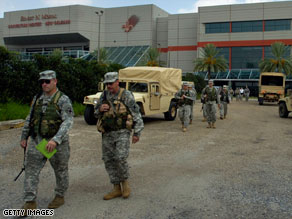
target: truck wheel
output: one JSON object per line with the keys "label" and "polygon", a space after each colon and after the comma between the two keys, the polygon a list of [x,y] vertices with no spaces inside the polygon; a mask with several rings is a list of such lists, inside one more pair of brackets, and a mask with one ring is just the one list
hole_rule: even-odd
{"label": "truck wheel", "polygon": [[97,121],[97,118],[95,118],[94,113],[94,106],[92,105],[86,105],[86,108],[84,114],[84,118],[87,124],[92,125],[96,125]]}
{"label": "truck wheel", "polygon": [[282,118],[287,118],[289,113],[287,109],[286,104],[283,102],[282,101],[279,105],[279,116]]}
{"label": "truck wheel", "polygon": [[175,102],[171,102],[169,108],[169,110],[168,111],[164,113],[165,120],[170,121],[171,121],[175,120],[177,113],[177,109],[176,104]]}
{"label": "truck wheel", "polygon": [[263,98],[258,98],[259,105],[263,105],[263,101],[264,102]]}

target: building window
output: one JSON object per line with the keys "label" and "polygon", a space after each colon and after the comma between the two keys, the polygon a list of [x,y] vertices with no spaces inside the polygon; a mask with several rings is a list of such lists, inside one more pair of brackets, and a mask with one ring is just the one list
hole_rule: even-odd
{"label": "building window", "polygon": [[263,22],[261,21],[242,21],[240,22],[232,22],[232,32],[259,32],[263,31]]}
{"label": "building window", "polygon": [[217,47],[218,52],[219,50],[218,56],[223,56],[225,59],[228,66],[229,66],[229,47]]}
{"label": "building window", "polygon": [[[272,47],[270,46],[265,46],[264,49],[264,54],[265,58],[275,58],[273,54],[272,53]],[[285,53],[284,51],[284,55],[283,57],[287,59],[290,57],[291,51],[291,46],[286,46]]]}
{"label": "building window", "polygon": [[289,19],[285,19],[287,20],[266,20],[265,23],[265,31],[276,31],[287,30],[291,30],[291,20]]}
{"label": "building window", "polygon": [[259,62],[262,58],[262,47],[233,47],[232,50],[232,68],[235,69],[251,69],[258,68],[258,64]]}
{"label": "building window", "polygon": [[230,23],[228,22],[224,22],[220,23],[209,23],[205,24],[205,32],[206,34],[215,33],[229,33],[230,31]]}

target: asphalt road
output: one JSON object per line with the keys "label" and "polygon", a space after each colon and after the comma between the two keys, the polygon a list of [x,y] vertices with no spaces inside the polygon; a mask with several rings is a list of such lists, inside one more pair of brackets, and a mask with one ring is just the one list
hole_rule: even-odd
{"label": "asphalt road", "polygon": [[[279,118],[277,105],[271,104],[259,106],[255,100],[248,102],[233,102],[229,107],[228,119],[216,121],[217,129],[206,129],[207,124],[201,121],[200,103],[194,106],[195,119],[186,133],[182,133],[179,118],[172,122],[164,121],[162,114],[149,118],[145,118],[145,127],[139,143],[131,145],[129,161],[131,168],[130,182],[132,193],[129,199],[125,200],[118,198],[107,202],[102,199],[103,195],[112,189],[101,158],[101,135],[96,131],[96,127],[87,125],[81,117],[76,118],[73,128],[70,133],[71,140],[70,177],[70,186],[67,193],[65,205],[55,211],[54,218],[186,218],[292,218],[292,128],[292,115],[286,119]],[[22,167],[23,153],[19,146],[19,141],[21,129],[0,131],[1,150],[0,155],[0,219],[3,209],[14,209],[22,207],[23,174],[16,183],[12,181]],[[44,209],[54,196],[55,177],[52,168],[47,163],[40,175],[38,199],[38,207]]]}

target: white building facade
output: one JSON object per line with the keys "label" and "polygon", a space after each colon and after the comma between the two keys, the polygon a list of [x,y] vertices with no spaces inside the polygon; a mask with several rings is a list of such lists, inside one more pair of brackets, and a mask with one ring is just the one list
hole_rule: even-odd
{"label": "white building facade", "polygon": [[[111,52],[112,60],[116,59],[125,65],[133,65],[134,61],[126,58],[145,51],[151,47],[157,48],[161,51],[160,60],[165,62],[165,66],[180,68],[185,72],[193,72],[194,65],[193,61],[200,56],[202,47],[209,43],[215,44],[228,62],[229,69],[257,69],[259,60],[264,57],[269,57],[271,53],[270,44],[276,41],[281,41],[288,45],[292,45],[292,31],[291,27],[292,11],[292,1],[277,2],[200,7],[198,13],[180,14],[170,14],[155,5],[147,5],[112,8],[101,8],[79,5],[17,11],[4,13],[4,18],[0,19],[0,44],[13,51],[29,52],[50,52],[57,48],[66,51],[93,51],[98,48],[106,48]],[[119,58],[113,56],[120,56]]]}

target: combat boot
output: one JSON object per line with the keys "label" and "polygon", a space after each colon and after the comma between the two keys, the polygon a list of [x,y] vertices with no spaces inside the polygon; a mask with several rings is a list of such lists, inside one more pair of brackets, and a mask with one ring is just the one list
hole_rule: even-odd
{"label": "combat boot", "polygon": [[206,122],[206,117],[204,117],[202,121],[202,122]]}
{"label": "combat boot", "polygon": [[183,127],[182,131],[185,132],[187,131],[186,127]]}
{"label": "combat boot", "polygon": [[212,123],[212,128],[215,129],[216,129],[215,124],[215,122]]}
{"label": "combat boot", "polygon": [[103,197],[104,200],[108,200],[118,197],[122,196],[122,193],[120,184],[116,184],[115,186],[114,184],[114,189]]}
{"label": "combat boot", "polygon": [[220,116],[220,119],[223,120],[223,117]]}
{"label": "combat boot", "polygon": [[192,124],[192,120],[191,118],[189,124]]}
{"label": "combat boot", "polygon": [[54,209],[58,208],[64,204],[65,203],[64,198],[63,196],[57,195],[56,195],[54,199],[49,203],[48,208],[50,209]]}
{"label": "combat boot", "polygon": [[207,128],[211,128],[212,127],[210,122],[208,122],[208,124]]}
{"label": "combat boot", "polygon": [[129,197],[130,195],[130,189],[129,184],[127,180],[126,180],[122,182],[122,195],[124,199],[125,197],[125,199]]}
{"label": "combat boot", "polygon": [[26,218],[27,214],[27,210],[30,209],[36,209],[37,207],[36,201],[29,201],[25,202],[25,203],[22,208],[23,209],[25,210],[23,217],[24,215]]}

